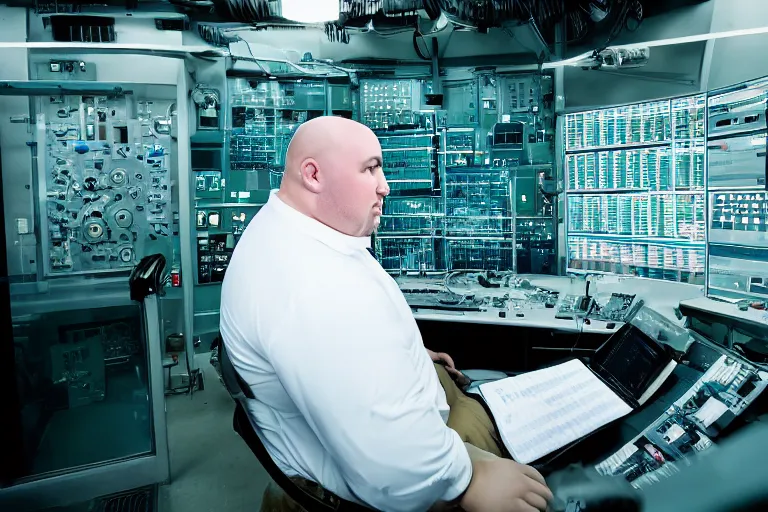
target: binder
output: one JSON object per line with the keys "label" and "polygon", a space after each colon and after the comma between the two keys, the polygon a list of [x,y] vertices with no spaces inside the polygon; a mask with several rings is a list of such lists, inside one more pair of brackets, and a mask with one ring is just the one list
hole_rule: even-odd
{"label": "binder", "polygon": [[481,385],[480,390],[507,450],[514,459],[525,464],[549,461],[593,434],[632,412],[647,402],[672,373],[677,364],[672,355],[672,350],[656,341],[631,324],[626,324],[598,349],[589,364],[577,359],[525,374]]}
{"label": "binder", "polygon": [[597,350],[588,367],[610,388],[634,410],[645,404],[671,374],[677,364],[673,356],[672,349],[658,342],[632,324],[626,324],[613,335]]}

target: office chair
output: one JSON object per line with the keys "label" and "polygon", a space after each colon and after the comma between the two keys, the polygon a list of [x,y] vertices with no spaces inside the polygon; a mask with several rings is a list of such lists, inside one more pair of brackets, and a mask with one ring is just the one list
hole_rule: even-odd
{"label": "office chair", "polygon": [[222,381],[236,404],[233,420],[233,428],[243,439],[276,484],[293,500],[308,512],[323,511],[350,512],[371,512],[370,508],[345,500],[322,488],[322,499],[308,492],[283,473],[275,463],[252,426],[244,405],[245,399],[255,399],[252,390],[241,378],[232,364],[222,340],[218,342],[218,363]]}

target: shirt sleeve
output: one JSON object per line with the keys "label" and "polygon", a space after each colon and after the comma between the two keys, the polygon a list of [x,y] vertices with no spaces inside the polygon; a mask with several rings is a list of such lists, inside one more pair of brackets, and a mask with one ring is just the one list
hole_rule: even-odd
{"label": "shirt sleeve", "polygon": [[465,491],[472,477],[472,467],[466,448],[458,434],[446,425],[432,396],[424,392],[423,362],[414,361],[414,343],[399,338],[409,335],[386,293],[338,293],[326,289],[324,293],[305,291],[289,307],[293,321],[275,329],[270,337],[269,358],[283,386],[322,444],[336,462],[351,492],[363,502],[380,510],[397,511],[426,510],[439,500],[452,501]]}

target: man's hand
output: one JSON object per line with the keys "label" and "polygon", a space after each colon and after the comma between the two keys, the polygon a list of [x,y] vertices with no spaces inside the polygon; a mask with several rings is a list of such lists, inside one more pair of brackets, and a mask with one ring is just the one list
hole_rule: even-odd
{"label": "man's hand", "polygon": [[446,368],[450,368],[455,370],[455,365],[453,359],[446,353],[441,352],[437,353],[427,349],[433,362],[444,363]]}
{"label": "man's hand", "polygon": [[527,512],[546,511],[548,504],[552,501],[553,497],[541,474],[530,466],[522,465],[511,460],[498,458],[485,458],[479,459],[475,457],[473,461],[473,476],[470,484],[460,503],[462,509],[468,512]]}
{"label": "man's hand", "polygon": [[441,352],[437,353],[427,349],[428,352],[433,362],[442,364],[450,376],[461,386],[469,384],[469,379],[456,369],[453,359],[446,353]]}

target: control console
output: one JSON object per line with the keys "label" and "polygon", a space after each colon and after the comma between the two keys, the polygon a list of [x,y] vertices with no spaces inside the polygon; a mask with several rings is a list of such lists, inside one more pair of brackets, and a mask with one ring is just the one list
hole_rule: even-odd
{"label": "control console", "polygon": [[551,512],[579,512],[583,511],[594,512],[638,512],[642,509],[639,493],[623,478],[600,475],[595,469],[576,465],[572,465],[565,469],[552,474],[547,479],[547,483],[554,495],[554,500],[550,507]]}

